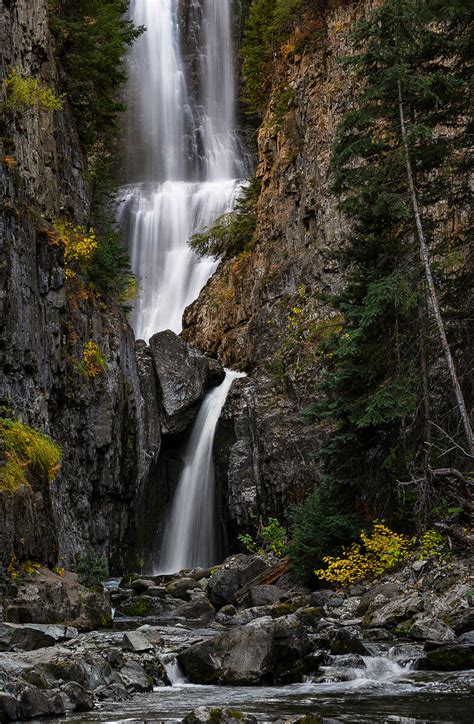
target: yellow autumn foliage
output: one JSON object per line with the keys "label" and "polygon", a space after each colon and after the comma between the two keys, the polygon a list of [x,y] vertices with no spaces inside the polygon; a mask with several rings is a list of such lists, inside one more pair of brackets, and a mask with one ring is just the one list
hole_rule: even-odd
{"label": "yellow autumn foliage", "polygon": [[413,538],[394,532],[382,522],[376,522],[369,534],[363,530],[360,534],[361,543],[353,543],[350,547],[343,550],[343,554],[339,557],[326,556],[323,560],[327,567],[315,571],[316,576],[322,580],[343,584],[354,583],[370,577],[376,577],[391,569],[408,558],[412,552],[415,542]]}

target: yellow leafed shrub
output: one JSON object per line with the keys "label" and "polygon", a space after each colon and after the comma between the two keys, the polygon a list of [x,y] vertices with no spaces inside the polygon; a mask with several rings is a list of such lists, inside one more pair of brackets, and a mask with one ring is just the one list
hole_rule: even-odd
{"label": "yellow leafed shrub", "polygon": [[104,358],[97,345],[93,340],[89,340],[84,349],[82,357],[83,364],[87,377],[94,378],[99,374],[106,369],[106,364]]}
{"label": "yellow leafed shrub", "polygon": [[404,535],[396,533],[382,523],[376,521],[370,534],[362,530],[360,537],[362,544],[354,543],[347,549],[343,549],[343,554],[339,557],[326,556],[323,560],[327,567],[315,571],[316,576],[322,580],[344,584],[356,582],[371,577],[376,577],[407,559],[410,555],[414,546],[414,539]]}
{"label": "yellow leafed shrub", "polygon": [[35,108],[41,108],[47,111],[62,110],[63,104],[62,100],[56,96],[51,88],[32,76],[23,76],[14,68],[4,82],[7,92],[7,99],[5,102],[5,107],[10,110],[20,112]]}
{"label": "yellow leafed shrub", "polygon": [[75,276],[76,271],[83,271],[92,257],[97,247],[97,241],[94,229],[87,230],[86,227],[74,225],[69,222],[61,221],[56,221],[48,235],[50,242],[53,246],[64,246],[64,257],[66,269],[66,277],[70,278]]}
{"label": "yellow leafed shrub", "polygon": [[52,480],[58,472],[61,455],[61,451],[58,445],[45,435],[18,421],[0,418],[0,445],[3,449],[4,464],[0,466],[0,490],[14,491],[23,485],[29,485],[29,476],[41,479]]}

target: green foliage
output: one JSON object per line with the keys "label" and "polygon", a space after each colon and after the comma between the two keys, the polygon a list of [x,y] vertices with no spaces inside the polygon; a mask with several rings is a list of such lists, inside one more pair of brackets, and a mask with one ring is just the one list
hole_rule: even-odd
{"label": "green foliage", "polygon": [[32,478],[42,481],[50,481],[55,477],[58,471],[61,458],[61,450],[50,438],[34,429],[16,420],[0,418],[0,450],[4,458],[4,464],[0,465],[0,491],[6,490],[12,492],[25,485],[29,485]]}
{"label": "green foliage", "polygon": [[[428,400],[422,384],[422,344],[435,375],[440,352],[434,334],[430,334],[417,245],[415,240],[398,111],[398,86],[400,82],[408,124],[408,139],[425,230],[430,234],[432,249],[442,258],[447,249],[465,248],[465,233],[447,236],[432,207],[438,202],[447,203],[452,212],[467,199],[465,166],[469,141],[464,125],[468,114],[467,38],[470,13],[453,10],[444,25],[439,25],[441,6],[428,0],[392,0],[381,3],[355,30],[352,40],[354,54],[343,62],[359,79],[357,98],[339,126],[332,156],[334,190],[341,198],[340,208],[351,222],[351,233],[338,259],[346,284],[332,302],[344,321],[340,334],[329,339],[325,351],[325,374],[319,388],[320,403],[311,407],[308,415],[331,424],[332,433],[320,456],[330,480],[353,491],[354,501],[371,517],[396,507],[396,480],[408,476],[412,462],[422,458],[427,427],[438,414],[447,425],[452,405],[448,394],[438,395],[438,411],[432,398],[430,418],[423,418],[423,400]],[[469,270],[468,260],[455,279],[436,269],[438,287],[443,291],[444,308],[456,310],[457,323],[452,332],[461,343],[464,324],[464,345],[468,337],[468,305],[460,297]]]}
{"label": "green foliage", "polygon": [[116,129],[116,115],[125,108],[118,100],[118,94],[126,78],[123,68],[123,60],[127,49],[143,30],[134,26],[133,22],[127,19],[129,0],[51,0],[50,25],[56,37],[59,58],[64,71],[63,81],[68,102],[74,113],[80,138],[86,150],[90,150]]}
{"label": "green foliage", "polygon": [[257,533],[257,539],[255,539],[249,534],[239,534],[238,539],[249,553],[257,553],[260,555],[265,555],[269,554],[279,558],[283,556],[287,553],[287,541],[286,530],[281,526],[276,518],[269,518],[267,525],[261,525]]}
{"label": "green foliage", "polygon": [[324,556],[337,553],[342,547],[356,537],[361,527],[361,518],[351,511],[349,503],[344,508],[342,496],[324,484],[320,489],[311,494],[304,503],[293,510],[291,517],[292,529],[289,549],[292,569],[303,580],[312,582],[314,567],[322,564]]}
{"label": "green foliage", "polygon": [[301,11],[307,3],[303,0],[252,0],[248,12],[244,28],[244,36],[241,53],[243,64],[243,76],[244,82],[243,99],[248,115],[260,115],[265,108],[271,88],[272,76],[272,63],[274,54],[289,35],[292,29],[294,21],[301,16]]}
{"label": "green foliage", "polygon": [[260,180],[253,176],[248,183],[244,186],[233,211],[223,215],[217,219],[211,227],[203,232],[193,235],[189,242],[190,247],[201,256],[211,256],[221,259],[231,259],[240,253],[251,249],[257,221],[256,210],[256,205],[259,197],[261,185]]}
{"label": "green foliage", "polygon": [[107,562],[105,558],[99,555],[95,551],[90,550],[77,562],[76,570],[80,583],[91,590],[101,591],[105,580],[109,574]]}
{"label": "green foliage", "polygon": [[51,88],[37,79],[31,76],[23,76],[14,68],[3,83],[7,91],[7,98],[3,106],[9,110],[19,112],[24,112],[28,110],[41,108],[46,111],[58,111],[62,110],[63,106],[62,100],[56,96]]}

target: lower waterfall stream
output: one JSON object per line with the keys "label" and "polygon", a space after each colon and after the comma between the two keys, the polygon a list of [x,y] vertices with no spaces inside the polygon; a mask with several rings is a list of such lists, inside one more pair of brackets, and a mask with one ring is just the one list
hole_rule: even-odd
{"label": "lower waterfall stream", "polygon": [[245,375],[243,373],[227,370],[224,381],[206,395],[194,424],[184,455],[184,467],[180,477],[167,523],[161,553],[159,568],[160,573],[172,573],[185,568],[206,567],[217,563],[216,533],[215,526],[215,486],[213,452],[213,445],[216,427],[229,391],[234,380]]}

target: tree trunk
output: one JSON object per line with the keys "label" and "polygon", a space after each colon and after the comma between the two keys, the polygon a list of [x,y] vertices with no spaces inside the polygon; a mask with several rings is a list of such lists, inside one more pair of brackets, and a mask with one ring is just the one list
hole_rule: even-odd
{"label": "tree trunk", "polygon": [[428,248],[422,225],[414,183],[405,125],[402,95],[400,81],[398,81],[398,95],[401,132],[406,164],[407,174],[412,206],[420,247],[420,253],[424,268],[427,284],[429,297],[449,371],[457,404],[464,428],[468,444],[468,452],[472,455],[474,451],[474,441],[472,428],[461,388],[458,379],[447,337],[438,301],[430,264]]}

